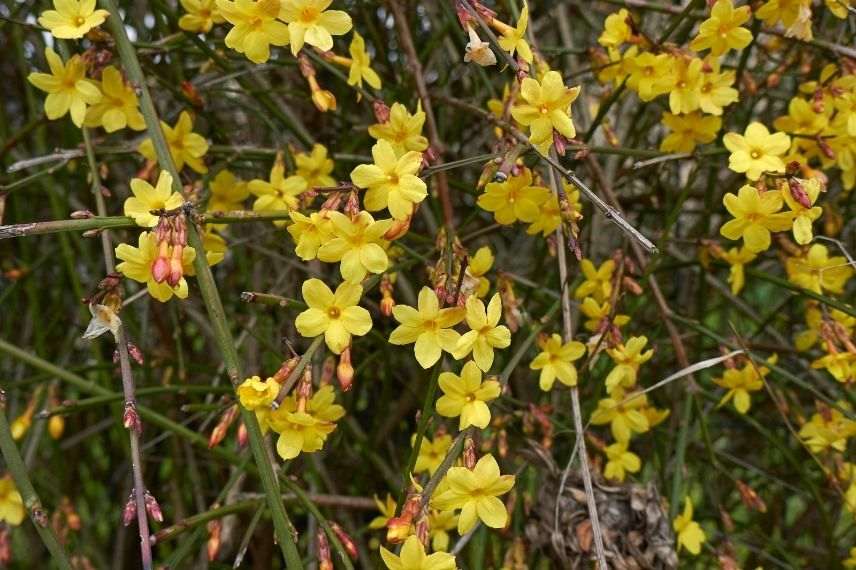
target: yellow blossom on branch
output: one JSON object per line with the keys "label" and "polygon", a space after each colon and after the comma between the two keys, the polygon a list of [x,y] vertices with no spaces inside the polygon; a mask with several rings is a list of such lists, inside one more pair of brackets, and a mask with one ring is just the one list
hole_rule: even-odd
{"label": "yellow blossom on branch", "polygon": [[436,410],[442,417],[460,417],[458,429],[463,430],[470,426],[474,426],[480,429],[486,428],[490,422],[491,414],[486,403],[499,397],[501,390],[499,382],[495,380],[488,380],[482,381],[482,372],[473,361],[468,361],[463,367],[459,376],[450,372],[442,372],[439,377],[439,385],[444,394],[436,401]]}
{"label": "yellow blossom on branch", "polygon": [[389,342],[395,345],[415,343],[414,349],[416,358],[420,365],[426,369],[434,365],[440,358],[442,351],[453,352],[461,335],[451,328],[463,320],[465,309],[457,307],[440,308],[437,294],[429,287],[423,287],[418,296],[418,307],[414,308],[406,305],[396,305],[393,309],[393,315],[400,324],[390,335]]}
{"label": "yellow blossom on branch", "polygon": [[102,72],[100,87],[102,95],[101,99],[87,109],[84,124],[88,127],[102,126],[109,133],[128,127],[134,130],[142,130],[146,128],[144,119],[139,109],[137,96],[133,88],[125,82],[120,71],[112,66],[108,66]]}
{"label": "yellow blossom on branch", "polygon": [[609,300],[612,294],[612,278],[615,267],[615,262],[611,259],[604,261],[597,269],[594,265],[591,260],[584,258],[580,263],[580,268],[585,279],[575,290],[574,297],[580,299],[591,296],[599,303]]}
{"label": "yellow blossom on branch", "polygon": [[223,15],[218,11],[216,0],[180,0],[180,3],[185,12],[180,18],[178,24],[181,29],[187,31],[195,33],[207,33],[212,29],[213,25],[225,22]]}
{"label": "yellow blossom on branch", "polygon": [[[285,176],[285,166],[279,156],[271,169],[268,182],[257,178],[248,182],[248,190],[257,197],[253,205],[253,210],[258,212],[273,211],[289,211],[298,207],[298,196],[307,190],[307,182],[302,176],[296,175]],[[276,226],[281,227],[287,225],[285,220],[273,222]]]}
{"label": "yellow blossom on branch", "polygon": [[396,505],[395,499],[389,494],[387,494],[385,500],[381,501],[376,494],[373,498],[376,505],[381,514],[370,521],[369,526],[370,529],[380,529],[385,527],[390,518],[395,517]]}
{"label": "yellow blossom on branch", "polygon": [[332,159],[328,157],[328,149],[323,145],[315,143],[309,153],[303,152],[298,152],[294,154],[294,158],[296,166],[296,174],[306,180],[308,188],[325,187],[333,186],[337,183],[331,175],[335,166]]}
{"label": "yellow blossom on branch", "polygon": [[123,206],[124,214],[133,218],[137,225],[143,227],[153,227],[158,224],[159,216],[150,212],[154,210],[174,210],[184,203],[183,197],[172,190],[173,178],[169,172],[161,170],[155,188],[144,179],[137,178],[131,179],[130,186],[133,196],[126,199]]}
{"label": "yellow blossom on branch", "polygon": [[639,471],[641,467],[641,460],[636,454],[628,450],[628,446],[627,442],[618,442],[608,446],[604,450],[608,460],[604,468],[604,477],[621,482],[624,481],[626,473],[635,473]]}
{"label": "yellow blossom on branch", "polygon": [[501,35],[498,38],[498,42],[501,48],[506,51],[512,56],[516,53],[522,59],[528,63],[532,63],[533,59],[533,55],[530,47],[525,38],[529,17],[528,4],[525,2],[515,27],[509,26],[494,18],[491,23],[498,29]]}
{"label": "yellow blossom on branch", "polygon": [[7,473],[4,477],[0,478],[0,522],[4,522],[11,526],[16,526],[20,525],[26,515],[26,509],[22,498],[10,474]]}
{"label": "yellow blossom on branch", "polygon": [[336,422],[344,416],[345,412],[343,407],[334,403],[335,396],[333,386],[327,385],[322,387],[307,401],[301,404],[293,394],[286,398],[279,407],[268,414],[268,422],[271,429],[279,434],[276,445],[277,453],[285,460],[293,459],[301,453],[311,453],[321,450],[326,439],[336,428]]}
{"label": "yellow blossom on branch", "polygon": [[342,35],[348,32],[352,27],[351,17],[345,12],[338,10],[327,10],[333,0],[281,0],[281,8],[278,16],[288,24],[292,54],[296,56],[305,43],[318,48],[323,51],[330,51],[333,46],[333,35]]}
{"label": "yellow blossom on branch", "polygon": [[647,398],[645,394],[631,395],[626,398],[623,389],[616,388],[609,398],[601,399],[596,410],[592,414],[590,420],[592,424],[597,425],[610,424],[613,437],[619,442],[628,442],[633,433],[644,433],[650,429],[650,423],[643,410],[647,407]]}
{"label": "yellow blossom on branch", "polygon": [[262,409],[270,408],[271,403],[276,399],[280,389],[280,385],[272,378],[268,378],[263,382],[259,376],[253,376],[245,379],[236,390],[239,399],[242,406],[251,411],[256,411]]}
{"label": "yellow blossom on branch", "polygon": [[490,368],[494,359],[494,348],[507,348],[511,341],[511,332],[506,326],[498,324],[502,314],[502,301],[498,293],[491,298],[486,310],[484,303],[475,296],[470,296],[466,303],[466,321],[471,330],[460,337],[453,352],[453,357],[460,360],[471,353],[475,362],[481,370],[487,372]]}
{"label": "yellow blossom on branch", "polygon": [[479,298],[483,298],[488,292],[490,288],[490,282],[485,276],[490,270],[494,263],[494,256],[489,246],[483,246],[477,250],[475,254],[470,258],[467,267],[467,273],[472,277],[478,280],[478,284],[475,293]]}
{"label": "yellow blossom on branch", "polygon": [[631,18],[630,14],[626,9],[622,8],[617,12],[611,14],[604,20],[604,30],[598,38],[598,43],[605,47],[617,47],[629,41],[632,37],[632,29],[628,22]]}
{"label": "yellow blossom on branch", "polygon": [[668,92],[672,84],[671,72],[673,65],[673,59],[666,54],[656,54],[646,51],[626,59],[626,65],[629,76],[626,84],[638,93],[639,97],[642,101],[650,101],[655,97]]}
{"label": "yellow blossom on branch", "polygon": [[742,6],[735,9],[731,0],[717,0],[712,9],[710,18],[702,22],[697,35],[690,44],[690,48],[696,51],[709,49],[712,56],[718,57],[732,49],[741,50],[750,44],[753,36],[749,30],[741,26],[751,18],[751,10],[749,6]]}
{"label": "yellow blossom on branch", "polygon": [[729,160],[729,169],[739,173],[745,173],[750,180],[758,180],[764,172],[781,173],[785,172],[785,163],[781,157],[787,152],[790,145],[790,137],[784,133],[777,133],[771,134],[765,126],[758,122],[753,122],[746,129],[744,135],[731,132],[724,134],[723,143],[731,153]]}
{"label": "yellow blossom on branch", "polygon": [[[193,120],[190,113],[182,110],[174,128],[162,121],[160,123],[165,138],[169,148],[170,154],[177,170],[181,170],[185,164],[198,173],[204,173],[208,170],[202,159],[207,152],[209,146],[204,137],[192,131],[193,127]],[[156,162],[157,158],[152,140],[148,138],[141,143],[137,149],[145,158]]]}
{"label": "yellow blossom on branch", "polygon": [[478,197],[477,202],[480,207],[494,214],[497,223],[508,225],[517,221],[528,222],[534,222],[540,214],[540,206],[548,199],[551,194],[550,190],[542,186],[533,185],[533,179],[531,170],[524,167],[519,175],[510,177],[502,182],[491,182],[486,185],[485,192]]}
{"label": "yellow blossom on branch", "polygon": [[[580,305],[580,311],[588,320],[584,323],[584,327],[591,332],[597,332],[602,328],[612,313],[611,303],[607,300],[600,304],[592,297],[586,297]],[[630,320],[629,315],[619,314],[615,314],[610,323],[614,327],[619,328],[627,324]]]}
{"label": "yellow blossom on branch", "polygon": [[463,535],[473,528],[479,519],[489,528],[503,528],[507,525],[508,515],[505,506],[498,497],[510,491],[516,479],[511,475],[501,475],[498,464],[492,455],[488,454],[479,459],[473,470],[462,467],[451,467],[447,473],[448,489],[435,497],[433,504],[440,510],[461,509],[458,525],[458,533]]}
{"label": "yellow blossom on branch", "polygon": [[745,245],[740,247],[734,247],[722,252],[719,257],[730,265],[728,281],[731,287],[731,294],[738,295],[745,285],[745,265],[752,262],[757,258],[757,254],[751,251]]}
{"label": "yellow blossom on branch", "polygon": [[425,112],[421,110],[421,103],[414,114],[410,114],[405,106],[396,102],[390,108],[388,121],[372,125],[368,129],[369,135],[378,140],[385,140],[391,144],[398,155],[411,151],[423,152],[429,147],[428,139],[421,134],[426,118]]}
{"label": "yellow blossom on branch", "polygon": [[675,115],[667,112],[663,114],[662,121],[672,132],[664,138],[659,149],[665,152],[686,153],[692,153],[698,144],[706,144],[714,141],[717,133],[721,127],[722,121],[721,117],[703,115],[697,112],[693,112],[685,115]]}
{"label": "yellow blossom on branch", "polygon": [[222,169],[214,178],[210,183],[210,197],[208,201],[206,210],[210,212],[219,211],[225,212],[242,210],[244,201],[249,197],[250,193],[248,182],[241,180],[233,173],[226,169]]}
{"label": "yellow blossom on branch", "polygon": [[28,75],[27,80],[39,89],[48,93],[44,105],[45,113],[48,119],[53,120],[60,118],[69,112],[73,123],[79,128],[83,125],[87,110],[87,106],[98,103],[101,99],[102,95],[97,83],[85,78],[86,70],[85,64],[80,55],[74,55],[65,64],[54,50],[49,47],[45,49],[45,56],[51,73],[32,72]]}
{"label": "yellow blossom on branch", "polygon": [[289,30],[287,25],[277,20],[281,7],[281,0],[217,0],[217,8],[222,17],[233,26],[225,37],[225,42],[228,47],[245,55],[251,61],[258,64],[267,62],[270,57],[270,45],[281,46],[288,45],[290,38]]}
{"label": "yellow blossom on branch", "polygon": [[332,223],[329,218],[317,212],[311,212],[308,217],[294,210],[288,213],[294,223],[288,225],[287,230],[296,243],[295,252],[304,261],[315,259],[322,244],[326,243],[333,235]]}
{"label": "yellow blossom on branch", "polygon": [[[793,219],[792,231],[796,242],[801,245],[805,245],[811,242],[813,238],[812,223],[822,215],[824,209],[814,205],[820,195],[821,183],[816,179],[803,180],[799,179],[789,179],[787,183],[780,184],[780,189],[784,201],[792,213]],[[802,195],[802,200],[798,201],[794,195],[794,189]]]}
{"label": "yellow blossom on branch", "polygon": [[684,512],[673,520],[673,527],[677,535],[677,540],[679,549],[683,548],[694,555],[698,555],[701,550],[701,544],[705,542],[706,538],[705,533],[699,524],[693,520],[693,505],[691,500],[688,496],[685,500]]}
{"label": "yellow blossom on branch", "polygon": [[371,317],[367,310],[357,305],[363,292],[362,287],[354,283],[344,282],[339,285],[334,294],[323,281],[313,278],[304,282],[302,286],[302,296],[309,309],[300,313],[295,320],[295,325],[299,333],[305,337],[315,337],[321,334],[325,334],[325,341],[329,349],[336,354],[340,354],[351,343],[351,336],[362,336],[368,333],[372,325]]}
{"label": "yellow blossom on branch", "polygon": [[[764,377],[771,371],[768,367],[747,362],[742,368],[734,368],[726,369],[722,377],[713,379],[714,383],[728,390],[718,404],[718,407],[726,404],[733,399],[735,409],[741,414],[745,414],[750,409],[751,403],[750,393],[761,390],[764,385]],[[771,364],[776,364],[777,356],[773,355],[766,361]]]}
{"label": "yellow blossom on branch", "polygon": [[552,334],[541,346],[542,350],[530,364],[530,370],[540,370],[539,383],[541,390],[549,391],[557,378],[565,386],[577,386],[577,371],[573,363],[585,354],[585,345],[576,341],[562,342],[562,338],[557,334]]}
{"label": "yellow blossom on branch", "polygon": [[371,68],[371,60],[365,48],[365,40],[360,34],[354,31],[349,49],[351,61],[348,78],[348,84],[355,86],[362,87],[363,80],[375,89],[381,89],[381,80],[377,73]]}
{"label": "yellow blossom on branch", "polygon": [[653,358],[654,348],[643,352],[648,340],[646,336],[630,337],[626,343],[622,343],[613,348],[607,349],[607,353],[612,359],[615,365],[608,375],[605,382],[607,391],[611,393],[617,387],[630,388],[635,385],[639,368],[642,364]]}
{"label": "yellow blossom on branch", "polygon": [[813,244],[803,256],[787,257],[785,267],[789,281],[799,286],[819,294],[826,292],[837,294],[842,294],[847,281],[853,276],[855,270],[844,256],[829,256],[829,251],[827,247],[821,244]]}
{"label": "yellow blossom on branch", "polygon": [[123,243],[118,245],[115,250],[116,257],[123,261],[116,266],[118,272],[135,281],[146,284],[149,294],[159,301],[166,302],[174,295],[181,299],[187,298],[188,292],[188,286],[184,275],[194,275],[194,270],[192,264],[196,254],[194,248],[187,246],[183,248],[181,260],[182,275],[176,285],[172,286],[166,281],[158,282],[153,275],[152,266],[159,255],[158,242],[153,233],[143,232],[138,236],[138,247]]}
{"label": "yellow blossom on branch", "polygon": [[379,140],[372,148],[374,164],[360,164],[351,172],[351,180],[358,187],[367,189],[364,198],[365,209],[373,212],[387,208],[394,219],[403,220],[412,215],[416,205],[422,202],[428,194],[425,182],[417,176],[422,164],[422,154],[415,151],[409,151],[397,157],[393,146],[385,140]]}
{"label": "yellow blossom on branch", "polygon": [[101,25],[109,15],[109,11],[102,9],[95,9],[96,0],[54,0],[53,5],[55,9],[42,12],[38,19],[38,23],[49,30],[54,37],[60,39],[74,39],[81,38],[92,29]]}
{"label": "yellow blossom on branch", "polygon": [[452,437],[448,434],[442,434],[435,437],[433,441],[426,437],[423,438],[414,468],[414,473],[425,471],[432,475],[440,466],[452,444]]}
{"label": "yellow blossom on branch", "polygon": [[532,77],[527,77],[521,82],[520,97],[523,102],[512,107],[511,112],[515,120],[523,126],[528,126],[530,131],[530,142],[545,156],[553,141],[553,131],[555,130],[568,139],[574,138],[576,133],[571,114],[570,105],[579,95],[580,87],[566,87],[560,74],[556,71],[548,71],[540,82]]}
{"label": "yellow blossom on branch", "polygon": [[734,70],[720,71],[719,62],[707,62],[702,71],[699,89],[699,107],[705,113],[720,116],[723,112],[723,108],[737,101],[739,96],[738,91],[732,86],[735,81],[736,75]]}
{"label": "yellow blossom on branch", "polygon": [[723,203],[734,219],[727,222],[721,227],[720,232],[724,237],[733,240],[739,240],[742,236],[745,247],[752,253],[757,253],[768,249],[771,243],[770,232],[783,231],[791,228],[791,218],[787,213],[780,213],[783,202],[781,193],[774,191],[761,192],[753,186],[746,185],[741,187],[737,195],[728,192],[723,198]]}
{"label": "yellow blossom on branch", "polygon": [[675,114],[685,114],[697,110],[700,106],[700,91],[703,62],[697,58],[673,57],[674,65],[674,71],[673,82],[669,91],[669,104],[671,112]]}
{"label": "yellow blossom on branch", "polygon": [[375,220],[368,212],[362,211],[353,219],[343,213],[334,211],[330,213],[331,231],[333,238],[322,244],[317,253],[319,260],[326,262],[340,262],[340,273],[346,281],[358,283],[364,279],[367,273],[379,274],[384,272],[390,263],[385,249],[386,243],[383,237],[393,223],[391,219]]}
{"label": "yellow blossom on branch", "polygon": [[424,546],[415,535],[411,535],[404,543],[399,556],[381,546],[380,549],[381,557],[388,570],[453,570],[457,568],[454,555],[444,552],[436,552],[430,555],[426,554]]}

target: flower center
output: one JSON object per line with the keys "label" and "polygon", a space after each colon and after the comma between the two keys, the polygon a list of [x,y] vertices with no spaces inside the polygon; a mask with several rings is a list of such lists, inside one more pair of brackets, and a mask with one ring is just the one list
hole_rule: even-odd
{"label": "flower center", "polygon": [[341,315],[341,311],[338,307],[334,306],[332,306],[327,309],[327,313],[329,318],[334,320],[339,318]]}
{"label": "flower center", "polygon": [[315,8],[310,7],[302,8],[300,15],[300,19],[303,23],[310,24],[314,23],[318,19],[319,13]]}
{"label": "flower center", "polygon": [[755,160],[758,160],[763,154],[760,150],[756,149],[753,149],[750,153],[751,158]]}
{"label": "flower center", "polygon": [[82,26],[86,22],[85,18],[79,15],[78,16],[74,18],[74,22],[75,26]]}

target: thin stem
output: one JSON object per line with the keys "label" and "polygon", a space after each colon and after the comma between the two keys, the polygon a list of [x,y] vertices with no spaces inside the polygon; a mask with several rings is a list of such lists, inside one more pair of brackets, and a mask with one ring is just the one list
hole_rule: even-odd
{"label": "thin stem", "polygon": [[0,389],[0,449],[7,467],[23,500],[26,510],[46,548],[50,553],[55,563],[63,570],[71,570],[71,565],[64,549],[49,523],[49,517],[43,508],[40,500],[28,476],[28,470],[13,440],[5,411],[6,407],[6,395],[4,390]]}

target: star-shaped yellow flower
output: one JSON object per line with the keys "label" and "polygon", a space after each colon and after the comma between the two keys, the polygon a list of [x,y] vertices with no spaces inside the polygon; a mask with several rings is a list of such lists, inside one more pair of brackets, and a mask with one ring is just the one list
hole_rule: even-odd
{"label": "star-shaped yellow flower", "polygon": [[340,262],[340,273],[345,281],[360,283],[368,273],[380,274],[387,269],[389,262],[385,249],[387,242],[382,238],[392,225],[392,219],[376,220],[367,212],[363,210],[353,219],[343,213],[334,211],[330,213],[331,227],[333,238],[322,244],[317,253],[319,260],[326,262]]}
{"label": "star-shaped yellow flower", "polygon": [[225,38],[226,45],[237,52],[245,54],[249,60],[255,63],[266,63],[270,57],[270,45],[283,46],[289,43],[290,36],[288,26],[277,20],[281,7],[281,0],[217,0],[217,8],[224,19],[233,25]]}
{"label": "star-shaped yellow flower", "polygon": [[703,530],[698,523],[693,520],[693,505],[691,500],[688,496],[685,500],[685,505],[683,513],[675,518],[673,522],[673,527],[677,535],[677,540],[679,548],[683,548],[694,555],[698,555],[701,550],[701,544],[706,541],[706,536]]}
{"label": "star-shaped yellow flower", "polygon": [[723,225],[720,230],[721,234],[728,239],[735,240],[742,238],[745,246],[750,252],[757,253],[768,249],[771,243],[770,232],[783,231],[791,228],[791,219],[789,215],[780,213],[783,202],[781,193],[776,191],[769,191],[761,192],[753,186],[746,185],[741,187],[737,195],[728,192],[723,198],[723,202],[729,212],[734,218]]}
{"label": "star-shaped yellow flower", "polygon": [[415,344],[414,349],[416,358],[420,365],[426,369],[434,365],[440,358],[442,351],[452,353],[461,335],[451,328],[464,319],[464,308],[454,307],[440,309],[436,293],[430,287],[422,287],[418,297],[418,309],[405,305],[396,305],[393,309],[393,315],[400,324],[390,335],[389,342],[395,345]]}
{"label": "star-shaped yellow flower", "polygon": [[113,132],[128,127],[134,130],[142,130],[146,128],[145,121],[139,109],[137,96],[133,88],[125,82],[120,71],[111,65],[102,70],[102,79],[100,85],[102,98],[88,109],[85,118],[85,126],[90,127],[102,126],[108,132]]}
{"label": "star-shaped yellow flower", "polygon": [[371,60],[365,48],[365,40],[358,32],[354,31],[349,49],[351,60],[348,79],[348,84],[361,87],[364,81],[375,89],[380,89],[382,84],[379,76],[371,67]]}
{"label": "star-shaped yellow flower", "polygon": [[463,430],[470,426],[474,426],[484,430],[490,422],[491,414],[486,402],[492,401],[500,395],[501,389],[499,382],[495,380],[482,381],[482,372],[473,361],[468,361],[462,368],[460,376],[450,372],[442,372],[439,377],[439,385],[444,395],[439,398],[436,403],[436,410],[443,417],[460,417],[458,429]]}
{"label": "star-shaped yellow flower", "polygon": [[729,169],[739,173],[745,173],[750,180],[758,180],[763,172],[785,173],[785,163],[781,157],[789,150],[791,139],[786,133],[770,133],[766,126],[758,122],[752,122],[746,129],[744,135],[731,132],[724,134],[723,143],[731,153],[729,160]]}
{"label": "star-shaped yellow flower", "polygon": [[348,32],[352,26],[351,18],[346,12],[338,10],[327,10],[333,0],[282,0],[282,5],[278,16],[288,24],[292,54],[296,56],[305,43],[318,48],[323,51],[330,51],[333,46],[333,35],[342,35]]}
{"label": "star-shaped yellow flower", "polygon": [[118,245],[115,250],[117,258],[123,261],[116,266],[117,271],[135,281],[146,284],[149,294],[159,301],[166,302],[174,295],[181,299],[187,298],[188,292],[188,286],[184,275],[194,275],[194,269],[192,264],[195,257],[195,250],[189,246],[183,248],[181,262],[183,274],[175,287],[170,286],[167,281],[157,282],[152,273],[152,266],[159,253],[156,236],[148,232],[142,232],[138,238],[138,247],[123,243]]}
{"label": "star-shaped yellow flower", "polygon": [[87,32],[103,23],[109,15],[109,11],[102,9],[95,10],[96,0],[53,0],[54,10],[43,11],[38,19],[38,23],[49,30],[54,37],[60,39],[73,39],[82,38]]}
{"label": "star-shaped yellow flower", "polygon": [[530,368],[534,370],[540,370],[539,383],[541,390],[550,391],[557,377],[562,384],[568,386],[577,386],[577,371],[573,363],[585,354],[585,345],[576,341],[562,342],[562,338],[557,334],[552,334],[541,346],[542,350],[530,364]]}
{"label": "star-shaped yellow flower", "polygon": [[502,182],[491,182],[486,185],[485,192],[478,197],[477,204],[482,208],[493,213],[497,222],[506,225],[519,221],[530,223],[535,221],[541,214],[540,208],[549,198],[551,194],[550,190],[540,185],[533,185],[533,179],[531,170],[524,167],[518,176],[512,176]]}
{"label": "star-shaped yellow flower", "polygon": [[86,66],[80,55],[74,55],[65,64],[54,50],[49,47],[45,49],[45,56],[51,73],[32,72],[28,75],[27,80],[39,89],[48,93],[44,105],[46,115],[48,119],[53,120],[60,118],[69,112],[73,123],[79,128],[83,125],[87,110],[87,105],[97,104],[101,99],[102,95],[96,82],[85,78]]}
{"label": "star-shaped yellow flower", "polygon": [[[174,128],[162,121],[160,123],[169,148],[170,154],[177,170],[181,170],[185,164],[198,173],[204,173],[208,170],[202,159],[208,150],[208,142],[200,135],[193,132],[193,119],[188,111],[182,111]],[[137,150],[145,157],[150,160],[157,160],[153,143],[151,139],[147,138],[139,146]]]}
{"label": "star-shaped yellow flower", "polygon": [[398,155],[410,151],[424,152],[429,145],[428,139],[421,134],[426,118],[425,112],[421,110],[421,104],[417,107],[417,111],[411,115],[405,106],[396,102],[391,106],[388,121],[370,126],[368,130],[370,136],[379,140],[385,140],[390,143]]}
{"label": "star-shaped yellow flower", "polygon": [[511,475],[501,475],[499,467],[494,457],[489,454],[479,459],[473,470],[462,467],[451,467],[447,473],[448,489],[436,496],[432,504],[441,510],[461,509],[458,527],[459,534],[463,535],[473,528],[479,519],[489,528],[504,528],[508,520],[508,514],[504,504],[498,497],[510,491],[516,479]]}
{"label": "star-shaped yellow flower", "polygon": [[445,552],[436,552],[430,555],[426,554],[425,549],[417,536],[412,535],[407,538],[402,548],[399,556],[381,546],[380,549],[381,557],[388,570],[456,570],[457,566],[453,555]]}
{"label": "star-shaped yellow flower", "polygon": [[415,151],[409,151],[398,157],[392,145],[385,140],[379,140],[372,148],[374,164],[360,164],[351,172],[351,180],[357,187],[367,189],[364,198],[365,209],[373,212],[387,208],[394,219],[403,220],[411,216],[415,206],[423,201],[427,195],[427,188],[425,182],[417,176],[422,164],[422,154]]}
{"label": "star-shaped yellow flower", "polygon": [[697,35],[690,44],[690,48],[696,51],[710,49],[710,56],[719,57],[731,49],[740,50],[751,44],[752,34],[748,29],[741,27],[751,16],[751,10],[749,6],[742,6],[735,9],[731,0],[717,0],[712,9],[710,18],[702,22]]}
{"label": "star-shaped yellow flower", "polygon": [[[248,184],[249,191],[258,197],[253,204],[253,210],[258,212],[273,211],[289,211],[298,207],[298,196],[307,190],[307,182],[302,176],[296,175],[285,176],[285,164],[278,158],[271,169],[268,181],[257,179],[251,180]],[[278,220],[273,223],[280,228],[288,223],[284,220]]]}
{"label": "star-shaped yellow flower", "polygon": [[560,74],[555,71],[548,71],[540,82],[532,77],[525,78],[521,84],[520,96],[523,102],[512,107],[511,113],[516,121],[530,129],[530,141],[542,154],[546,154],[553,140],[554,129],[569,140],[577,135],[571,116],[570,105],[578,97],[580,90],[579,86],[569,88],[565,86]]}
{"label": "star-shaped yellow flower", "polygon": [[153,227],[158,224],[159,216],[151,213],[152,210],[172,210],[181,206],[184,202],[183,197],[172,189],[173,177],[163,169],[160,173],[155,188],[144,179],[137,178],[131,179],[130,186],[133,196],[126,199],[123,206],[125,215],[133,218],[137,225],[143,227]]}
{"label": "star-shaped yellow flower", "polygon": [[216,0],[180,0],[180,4],[186,13],[181,16],[178,23],[179,27],[183,30],[195,33],[207,33],[212,29],[213,25],[225,22],[223,15],[218,11]]}
{"label": "star-shaped yellow flower", "polygon": [[502,303],[499,293],[493,295],[486,310],[483,301],[472,295],[468,298],[466,304],[466,321],[471,330],[461,336],[456,345],[453,355],[455,359],[461,359],[468,355],[472,352],[474,361],[482,371],[488,372],[494,360],[494,348],[505,348],[510,345],[511,333],[506,326],[498,324],[502,314]]}
{"label": "star-shaped yellow flower", "polygon": [[302,295],[309,308],[298,315],[295,321],[295,325],[299,333],[305,337],[315,337],[321,334],[325,334],[325,341],[329,349],[337,355],[350,345],[352,335],[362,336],[368,333],[372,325],[371,317],[367,310],[357,305],[363,292],[362,287],[354,283],[344,282],[338,286],[334,294],[322,280],[311,278],[302,284]]}

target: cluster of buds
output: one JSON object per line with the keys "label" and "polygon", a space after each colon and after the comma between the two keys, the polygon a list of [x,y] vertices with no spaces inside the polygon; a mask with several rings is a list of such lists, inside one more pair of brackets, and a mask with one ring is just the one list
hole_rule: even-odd
{"label": "cluster of buds", "polygon": [[335,97],[331,92],[322,88],[319,84],[316,77],[316,70],[305,54],[301,53],[298,57],[298,66],[301,73],[308,83],[311,91],[311,98],[314,104],[319,111],[324,112],[336,110],[337,104]]}
{"label": "cluster of buds", "polygon": [[311,367],[307,366],[299,383],[296,388],[297,412],[300,413],[305,413],[307,405],[313,394],[312,377]]}
{"label": "cluster of buds", "polygon": [[409,492],[403,508],[400,515],[396,517],[391,517],[387,522],[387,541],[393,544],[403,543],[413,532],[414,528],[414,522],[422,511],[423,509],[421,493],[412,488]]}
{"label": "cluster of buds", "polygon": [[155,282],[160,283],[166,282],[170,287],[177,287],[183,276],[183,270],[182,261],[184,250],[187,245],[187,229],[186,218],[183,212],[179,211],[178,213],[162,215],[154,231],[157,242],[157,255],[151,267],[151,275]]}

